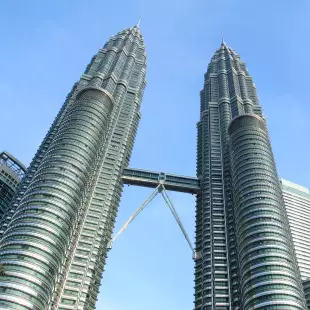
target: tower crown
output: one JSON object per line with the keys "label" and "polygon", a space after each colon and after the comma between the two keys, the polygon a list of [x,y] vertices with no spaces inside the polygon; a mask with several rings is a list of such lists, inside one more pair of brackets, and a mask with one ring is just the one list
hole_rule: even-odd
{"label": "tower crown", "polygon": [[216,50],[209,63],[207,72],[205,75],[204,90],[202,91],[201,112],[203,112],[210,102],[220,102],[225,101],[230,103],[231,112],[233,117],[253,111],[253,109],[257,110],[258,115],[261,115],[260,108],[258,104],[258,98],[256,92],[256,88],[250,75],[249,74],[245,64],[237,53],[222,39],[220,47]]}
{"label": "tower crown", "polygon": [[138,39],[139,43],[140,44],[141,44],[145,47],[144,43],[144,39],[139,27],[140,23],[140,20],[135,26],[128,28],[126,28],[110,38],[110,40],[105,44],[107,45],[112,40],[121,39],[119,38],[124,39],[130,36],[132,36]]}

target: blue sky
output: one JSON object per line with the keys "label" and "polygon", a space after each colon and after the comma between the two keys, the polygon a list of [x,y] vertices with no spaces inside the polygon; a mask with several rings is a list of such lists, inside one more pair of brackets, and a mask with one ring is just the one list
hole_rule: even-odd
{"label": "blue sky", "polygon": [[[199,118],[199,93],[203,84],[203,76],[213,52],[220,46],[222,31],[227,43],[241,55],[254,79],[268,124],[277,165],[280,176],[310,188],[309,132],[310,100],[309,83],[310,60],[309,56],[310,4],[309,0],[264,0],[248,1],[244,0],[202,1],[163,0],[151,1],[136,0],[128,1],[70,0],[38,1],[1,1],[0,20],[0,34],[2,46],[0,53],[1,72],[0,79],[1,106],[0,121],[0,149],[7,150],[28,165],[74,82],[78,80],[85,67],[91,58],[110,36],[127,27],[133,26],[142,14],[141,30],[144,36],[148,52],[147,86],[142,107],[142,116],[130,166],[188,175],[195,175],[196,139],[196,123]],[[153,310],[164,309],[187,310],[192,308],[193,294],[193,266],[190,250],[162,199],[158,196],[117,241],[109,255],[98,302],[98,309],[115,310]],[[116,224],[116,231],[150,193],[149,189],[125,187]],[[171,193],[172,198],[190,236],[194,240],[194,196]]]}

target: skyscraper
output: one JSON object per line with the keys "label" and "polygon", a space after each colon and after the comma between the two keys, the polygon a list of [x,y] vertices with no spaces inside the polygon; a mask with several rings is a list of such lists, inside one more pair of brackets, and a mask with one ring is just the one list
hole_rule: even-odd
{"label": "skyscraper", "polygon": [[[197,178],[193,178],[149,171],[124,169],[128,164],[140,116],[140,105],[145,87],[146,61],[145,47],[139,27],[135,26],[116,34],[92,59],[81,78],[73,87],[35,156],[10,205],[6,207],[1,225],[0,258],[1,273],[0,284],[0,308],[5,309],[63,310],[67,309],[84,310],[94,309],[123,184],[121,177],[131,184],[167,189],[197,194],[196,225],[196,247],[193,251],[195,262],[195,310],[244,310],[307,309],[293,243],[266,125],[252,79],[240,57],[223,42],[214,55],[209,65],[201,95],[200,120],[198,124]],[[178,219],[173,208],[172,214]]]}
{"label": "skyscraper", "polygon": [[310,194],[308,189],[299,185],[283,179],[281,179],[284,200],[289,222],[290,229],[293,237],[294,247],[300,272],[304,287],[308,308],[310,310]]}
{"label": "skyscraper", "polygon": [[279,181],[266,125],[258,99],[255,86],[244,63],[236,52],[223,42],[212,58],[205,76],[204,86],[201,92],[200,117],[198,124],[197,174],[201,182],[201,193],[197,198],[196,223],[196,250],[201,252],[202,258],[196,261],[195,272],[195,309],[199,310],[306,309],[305,301],[290,233]]}
{"label": "skyscraper", "polygon": [[0,288],[0,309],[94,309],[105,261],[108,243],[110,239],[122,190],[121,172],[128,165],[140,116],[140,105],[145,87],[146,61],[145,46],[139,28],[136,26],[120,32],[109,40],[92,59],[81,78],[73,87],[33,160],[14,200],[8,209],[2,225],[6,228],[2,235],[0,263],[4,266],[5,275],[1,277]]}
{"label": "skyscraper", "polygon": [[13,156],[5,151],[0,154],[0,219],[7,209],[9,204],[10,203],[19,184],[26,170],[25,166]]}

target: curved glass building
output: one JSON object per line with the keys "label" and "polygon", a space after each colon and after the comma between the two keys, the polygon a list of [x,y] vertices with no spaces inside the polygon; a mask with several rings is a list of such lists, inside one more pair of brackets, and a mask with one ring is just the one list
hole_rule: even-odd
{"label": "curved glass building", "polygon": [[26,167],[12,155],[6,151],[3,151],[0,155],[0,219],[5,213],[10,203],[19,184],[23,177],[26,170]]}
{"label": "curved glass building", "polygon": [[42,310],[49,309],[94,309],[107,253],[107,245],[110,240],[122,189],[121,175],[124,168],[128,165],[140,117],[140,106],[146,82],[146,57],[144,41],[137,25],[113,36],[93,58],[79,81],[73,87],[33,160],[22,182],[14,199],[7,210],[2,223],[4,230],[0,244],[0,262],[5,270],[0,282],[0,309]]}
{"label": "curved glass building", "polygon": [[201,92],[200,117],[198,124],[197,173],[201,183],[201,193],[197,198],[196,221],[196,251],[201,252],[201,259],[196,261],[195,272],[195,310],[244,310],[307,309],[283,200],[281,188],[277,173],[266,125],[253,81],[239,55],[223,41],[221,47],[217,50],[212,58],[205,75],[204,86]]}
{"label": "curved glass building", "polygon": [[[0,308],[24,310],[94,310],[122,189],[122,174],[129,161],[140,117],[140,106],[146,82],[146,57],[144,41],[137,25],[113,36],[91,60],[80,80],[75,84],[42,143],[10,203],[3,206],[0,235]],[[236,52],[223,42],[211,59],[201,92],[200,117],[198,124],[197,177],[194,181],[197,187],[195,275],[195,310],[307,310],[306,302],[279,180],[266,125],[258,99],[255,86],[244,63]],[[309,282],[305,284],[305,292],[310,295]],[[157,182],[165,182],[157,176]]]}

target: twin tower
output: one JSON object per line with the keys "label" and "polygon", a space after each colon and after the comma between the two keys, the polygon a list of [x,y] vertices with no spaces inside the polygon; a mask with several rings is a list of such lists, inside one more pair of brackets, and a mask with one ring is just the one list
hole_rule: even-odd
{"label": "twin tower", "polygon": [[[140,117],[140,107],[146,82],[146,58],[145,47],[139,27],[135,26],[120,32],[106,43],[92,59],[81,78],[73,87],[36,154],[1,222],[0,261],[2,268],[0,279],[0,309],[43,310],[94,310],[123,185],[123,172],[128,165]],[[238,54],[223,42],[212,58],[205,76],[204,86],[201,92],[200,117],[198,124],[197,178],[199,182],[196,211],[196,250],[199,254],[195,261],[195,310],[265,310],[278,309],[303,310],[307,309],[277,173],[265,121],[252,79]]]}

